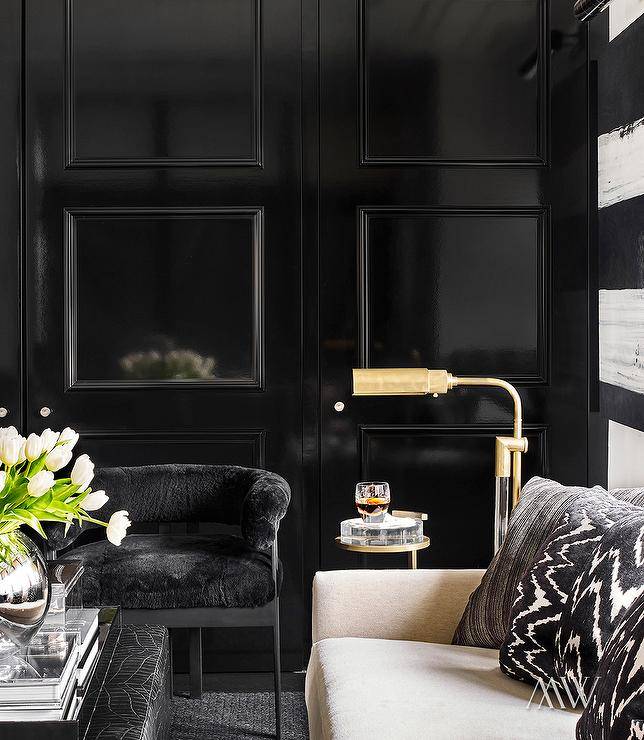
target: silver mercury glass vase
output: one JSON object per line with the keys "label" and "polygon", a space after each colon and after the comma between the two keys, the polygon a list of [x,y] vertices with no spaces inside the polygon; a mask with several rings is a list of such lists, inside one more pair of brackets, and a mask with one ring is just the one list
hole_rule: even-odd
{"label": "silver mercury glass vase", "polygon": [[0,657],[15,653],[29,642],[43,624],[49,607],[50,591],[46,564],[42,554],[32,540],[17,529],[9,534],[0,535]]}

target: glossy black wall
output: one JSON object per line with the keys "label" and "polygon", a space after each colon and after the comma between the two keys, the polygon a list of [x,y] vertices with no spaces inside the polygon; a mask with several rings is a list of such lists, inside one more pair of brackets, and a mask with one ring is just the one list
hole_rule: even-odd
{"label": "glossy black wall", "polygon": [[[352,514],[352,487],[360,477],[389,478],[396,504],[428,511],[433,545],[421,558],[422,567],[485,565],[491,555],[492,449],[494,435],[510,427],[509,403],[501,395],[463,390],[442,399],[351,399],[350,370],[357,365],[426,365],[508,378],[521,388],[530,443],[525,473],[549,473],[569,483],[587,479],[586,36],[575,25],[568,0],[405,0],[273,0],[166,0],[133,4],[98,0],[9,0],[3,7],[2,187],[5,224],[0,251],[7,289],[3,293],[2,405],[26,428],[73,425],[83,433],[85,449],[101,464],[201,461],[263,465],[286,475],[295,490],[293,506],[281,534],[287,582],[284,610],[286,668],[301,668],[306,658],[310,577],[318,567],[355,567],[355,558],[332,547],[338,521]],[[201,377],[176,383],[136,364],[138,352],[187,350],[202,356]],[[215,633],[208,638],[209,668],[252,667],[261,635],[239,641]],[[44,405],[54,410],[45,420],[38,413]],[[396,558],[371,565],[401,566]]]}
{"label": "glossy black wall", "polygon": [[[428,511],[432,547],[419,556],[421,567],[483,566],[491,559],[493,449],[493,436],[511,427],[510,405],[502,393],[463,389],[441,398],[350,398],[350,366],[442,366],[455,373],[504,377],[520,387],[531,442],[525,474],[546,473],[567,482],[587,480],[586,33],[575,24],[570,3],[535,0],[501,3],[460,0],[448,2],[365,0],[354,3],[331,0],[320,4],[320,158],[321,556],[322,567],[353,567],[356,558],[332,547],[338,520],[349,515],[352,484],[359,478],[386,477],[398,506]],[[338,399],[346,404],[341,414],[333,410]],[[376,557],[369,565],[393,566]]]}

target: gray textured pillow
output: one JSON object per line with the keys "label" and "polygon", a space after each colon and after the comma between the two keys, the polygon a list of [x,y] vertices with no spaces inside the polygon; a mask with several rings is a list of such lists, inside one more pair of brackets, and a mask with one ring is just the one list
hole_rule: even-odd
{"label": "gray textured pillow", "polygon": [[628,489],[624,488],[616,488],[609,490],[610,494],[622,501],[625,501],[633,504],[637,506],[644,507],[644,488],[632,488]]}
{"label": "gray textured pillow", "polygon": [[533,476],[523,487],[519,503],[511,515],[505,540],[486,572],[481,583],[470,597],[468,604],[453,637],[453,644],[500,649],[510,625],[511,610],[516,597],[517,586],[543,544],[548,538],[562,516],[576,499],[587,496],[593,490],[598,496],[607,492],[602,488],[566,487],[554,481]]}
{"label": "gray textured pillow", "polygon": [[[564,486],[554,481],[534,476],[524,485],[519,503],[511,515],[507,535],[501,548],[492,561],[479,587],[473,592],[453,638],[453,644],[500,649],[509,628],[511,610],[516,597],[517,586],[541,547],[548,538],[561,517],[576,500],[590,491],[602,494],[606,491],[600,486],[589,488]],[[617,499],[639,506],[644,506],[644,488],[613,489],[609,492]]]}

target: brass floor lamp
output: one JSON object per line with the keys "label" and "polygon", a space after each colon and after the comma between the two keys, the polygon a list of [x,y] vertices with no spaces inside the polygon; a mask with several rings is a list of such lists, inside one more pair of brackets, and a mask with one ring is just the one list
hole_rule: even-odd
{"label": "brass floor lamp", "polygon": [[353,369],[353,396],[411,395],[430,395],[437,396],[459,386],[496,387],[506,390],[512,398],[514,406],[513,436],[500,436],[496,438],[495,451],[495,502],[494,525],[494,549],[496,553],[505,538],[510,510],[510,490],[513,507],[518,503],[521,487],[521,455],[528,450],[528,441],[522,434],[522,406],[520,397],[516,388],[506,381],[495,378],[473,377],[457,377],[444,370],[433,370],[417,368],[370,369]]}

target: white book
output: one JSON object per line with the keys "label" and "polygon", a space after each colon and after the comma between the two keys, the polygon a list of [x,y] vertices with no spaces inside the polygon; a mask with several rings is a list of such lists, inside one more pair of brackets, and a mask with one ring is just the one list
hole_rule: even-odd
{"label": "white book", "polygon": [[65,719],[76,707],[76,682],[74,680],[69,682],[59,707],[55,707],[35,705],[18,705],[8,708],[0,707],[0,722],[57,721]]}
{"label": "white book", "polygon": [[99,609],[91,608],[70,608],[66,610],[65,623],[65,631],[78,631],[80,636],[80,662],[82,666],[85,655],[92,646],[95,637],[99,630]]}
{"label": "white book", "polygon": [[93,673],[93,670],[98,660],[99,648],[99,643],[98,639],[95,639],[89,650],[77,667],[77,681],[79,691],[83,691],[86,688]]}
{"label": "white book", "polygon": [[79,660],[78,632],[53,632],[45,631],[38,634],[24,650],[15,655],[6,657],[0,664],[0,711],[14,707],[36,705],[52,709],[61,708],[71,682],[75,683],[76,671]]}

